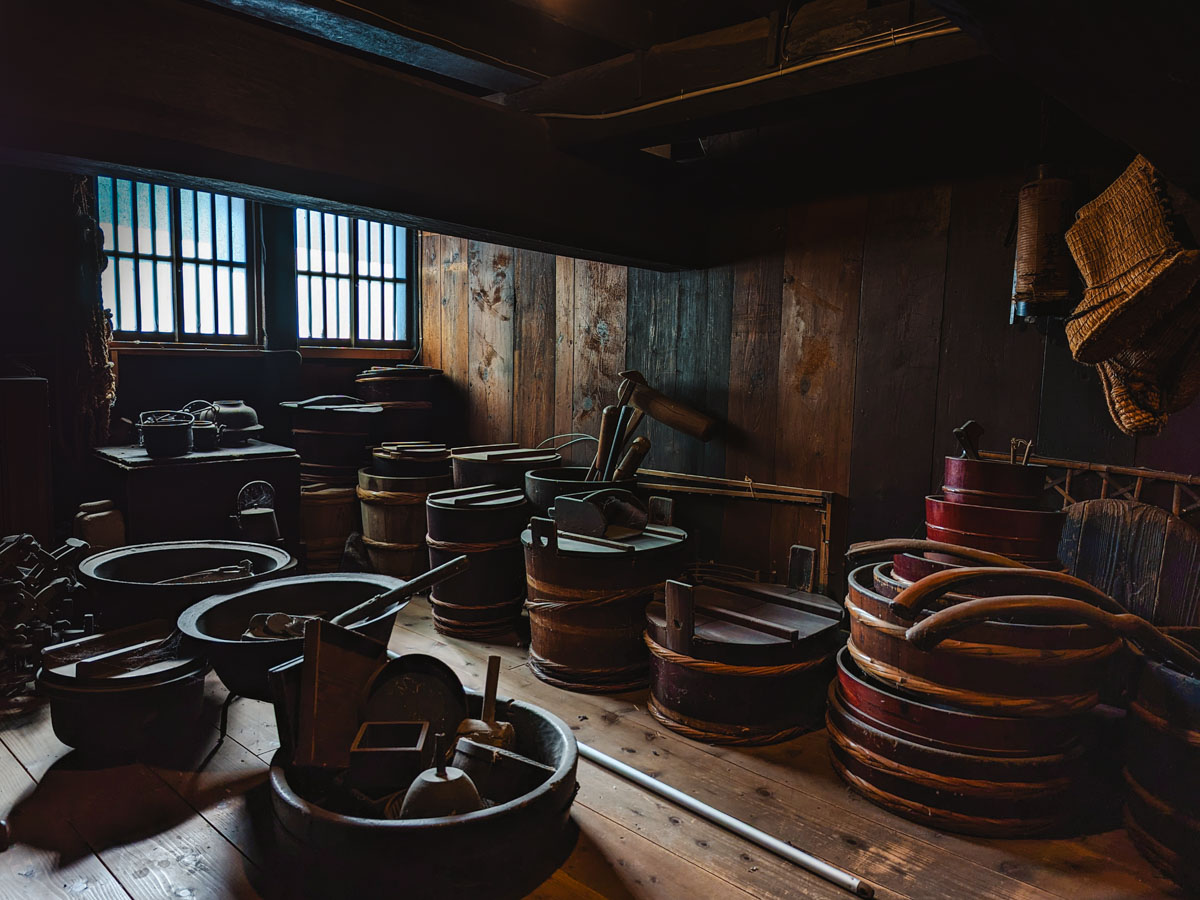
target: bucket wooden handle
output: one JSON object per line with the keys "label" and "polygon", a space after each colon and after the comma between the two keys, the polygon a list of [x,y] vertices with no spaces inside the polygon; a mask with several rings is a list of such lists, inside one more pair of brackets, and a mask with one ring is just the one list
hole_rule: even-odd
{"label": "bucket wooden handle", "polygon": [[961,588],[974,582],[998,579],[1031,582],[1046,586],[1048,595],[1079,600],[1114,614],[1121,614],[1126,611],[1113,598],[1087,582],[1064,573],[1028,568],[968,567],[936,572],[907,587],[888,602],[890,610],[899,616],[911,619],[939,598],[950,592],[961,593]]}
{"label": "bucket wooden handle", "polygon": [[1164,633],[1143,618],[1127,612],[1112,613],[1080,600],[1047,596],[1012,595],[971,600],[939,611],[907,629],[906,639],[920,649],[929,650],[965,627],[1000,617],[1008,621],[1032,624],[1049,617],[1076,621],[1110,631],[1137,646],[1147,655],[1170,664],[1190,676],[1200,677],[1200,657],[1188,646]]}
{"label": "bucket wooden handle", "polygon": [[918,539],[895,538],[883,540],[860,542],[851,545],[846,554],[847,562],[853,564],[860,560],[876,556],[889,556],[900,553],[916,553],[933,552],[940,553],[983,565],[1021,569],[1029,568],[1025,564],[991,552],[937,541]]}

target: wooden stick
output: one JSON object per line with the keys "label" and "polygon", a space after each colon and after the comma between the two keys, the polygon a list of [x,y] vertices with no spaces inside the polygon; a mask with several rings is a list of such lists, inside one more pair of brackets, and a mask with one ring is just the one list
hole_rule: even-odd
{"label": "wooden stick", "polygon": [[800,496],[822,498],[832,492],[795,486],[704,476],[660,470],[639,469],[636,475],[725,487],[740,487],[757,492],[761,491],[793,494]]}

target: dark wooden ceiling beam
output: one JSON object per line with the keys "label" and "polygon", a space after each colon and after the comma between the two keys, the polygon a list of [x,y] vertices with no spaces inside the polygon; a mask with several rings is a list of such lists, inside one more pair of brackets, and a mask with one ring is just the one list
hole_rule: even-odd
{"label": "dark wooden ceiling beam", "polygon": [[641,0],[511,0],[518,4],[568,28],[588,34],[627,49],[644,48],[653,43],[653,16],[649,5]]}
{"label": "dark wooden ceiling beam", "polygon": [[625,48],[572,29],[508,0],[448,0],[432,3],[415,0],[360,0],[354,4],[333,0],[205,0],[210,3],[399,64],[476,87],[476,93],[515,90],[551,76],[619,55]]}
{"label": "dark wooden ceiling beam", "polygon": [[[544,117],[563,146],[594,151],[638,148],[763,124],[789,116],[797,98],[980,57],[983,52],[975,41],[941,20],[947,33],[908,42],[900,36],[894,45],[883,40],[869,52],[844,53],[846,45],[910,25],[910,3],[899,2],[863,9],[849,19],[815,28],[789,28],[781,41],[778,19],[762,18],[654,47],[643,54],[630,54],[552,79],[500,98],[506,105]],[[818,63],[789,73],[789,67]],[[726,89],[725,85],[762,78]]]}
{"label": "dark wooden ceiling beam", "polygon": [[1018,74],[1061,102],[1098,130],[1141,152],[1195,197],[1200,197],[1200,119],[1194,114],[1200,90],[1200,4],[1175,0],[1144,0],[1134,4],[1119,0],[933,0],[935,5]]}
{"label": "dark wooden ceiling beam", "polygon": [[65,0],[54,4],[9,4],[0,33],[0,80],[11,88],[0,92],[0,146],[10,160],[88,160],[254,188],[282,201],[329,201],[381,212],[414,226],[588,257],[657,265],[688,266],[703,263],[705,214],[670,178],[615,170],[556,149],[540,121],[206,5],[173,0],[124,0],[117,4]]}

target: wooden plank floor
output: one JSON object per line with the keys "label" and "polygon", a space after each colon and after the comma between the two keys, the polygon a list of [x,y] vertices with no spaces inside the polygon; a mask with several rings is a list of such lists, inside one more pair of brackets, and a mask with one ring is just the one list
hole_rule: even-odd
{"label": "wooden plank floor", "polygon": [[[645,711],[645,692],[608,696],[579,695],[551,688],[532,677],[521,648],[458,641],[435,634],[423,598],[400,614],[390,646],[395,652],[428,652],[454,666],[467,686],[481,688],[488,652],[504,657],[500,693],[536,703],[562,716],[581,740],[874,883],[879,898],[982,898],[1032,900],[1180,897],[1184,894],[1145,862],[1120,830],[1078,838],[1053,840],[986,840],[940,833],[888,814],[847,789],[830,767],[822,731],[771,748],[718,748],[692,743],[660,727]],[[17,844],[0,855],[0,899],[46,897],[193,899],[272,897],[268,856],[255,827],[266,814],[264,778],[277,741],[270,706],[241,698],[231,705],[228,738],[208,759],[224,689],[210,676],[207,713],[188,757],[163,766],[138,764],[90,770],[54,737],[46,709],[11,722],[0,732],[0,815],[7,811]],[[530,896],[539,900],[655,898],[844,898],[851,896],[581,759],[574,815],[581,837],[567,862]]]}

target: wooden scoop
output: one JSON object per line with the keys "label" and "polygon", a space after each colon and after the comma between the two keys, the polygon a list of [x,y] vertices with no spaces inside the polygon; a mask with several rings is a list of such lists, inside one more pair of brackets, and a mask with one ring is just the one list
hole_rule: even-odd
{"label": "wooden scoop", "polygon": [[477,743],[505,749],[515,748],[515,735],[512,724],[507,722],[497,722],[495,716],[496,696],[501,658],[497,655],[490,655],[488,659],[488,667],[483,700],[481,719],[466,718],[457,728],[457,737],[465,737]]}
{"label": "wooden scoop", "polygon": [[403,819],[423,819],[465,814],[481,809],[483,804],[477,789],[470,777],[460,769],[445,764],[446,748],[445,734],[439,733],[436,738],[433,768],[424,771],[415,779],[405,794],[399,815]]}

